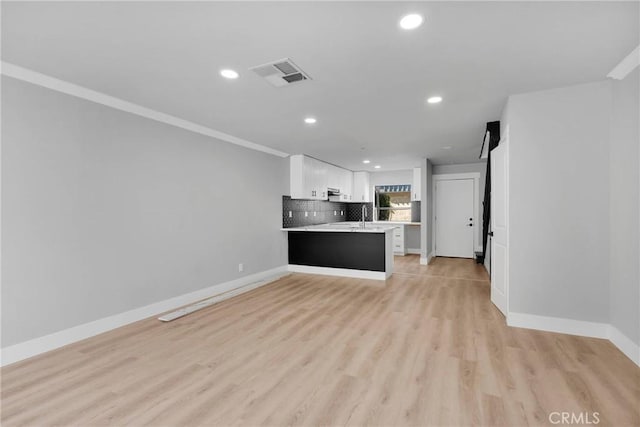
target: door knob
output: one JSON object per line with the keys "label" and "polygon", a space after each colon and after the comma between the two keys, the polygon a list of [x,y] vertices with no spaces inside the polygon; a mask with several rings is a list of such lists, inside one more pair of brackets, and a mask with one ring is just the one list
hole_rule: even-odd
{"label": "door knob", "polygon": [[474,225],[471,223],[467,225],[470,227]]}

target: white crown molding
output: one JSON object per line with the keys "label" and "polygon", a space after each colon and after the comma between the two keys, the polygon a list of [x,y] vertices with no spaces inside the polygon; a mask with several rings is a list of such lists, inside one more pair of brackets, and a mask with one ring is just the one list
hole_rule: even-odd
{"label": "white crown molding", "polygon": [[103,318],[10,346],[3,348],[0,352],[0,366],[5,366],[64,346],[126,325],[141,320],[208,298],[219,296],[215,302],[219,302],[265,285],[286,275],[287,266],[280,266],[272,269],[242,277],[228,282],[222,283],[128,311]]}
{"label": "white crown molding", "polygon": [[607,77],[615,79],[620,80],[624,79],[630,72],[640,65],[640,44],[616,66],[607,76]]}
{"label": "white crown molding", "polygon": [[90,101],[176,127],[250,149],[281,157],[288,157],[289,154],[204,126],[164,113],[99,92],[65,81],[10,63],[2,61],[1,66],[1,73],[7,76],[69,95]]}

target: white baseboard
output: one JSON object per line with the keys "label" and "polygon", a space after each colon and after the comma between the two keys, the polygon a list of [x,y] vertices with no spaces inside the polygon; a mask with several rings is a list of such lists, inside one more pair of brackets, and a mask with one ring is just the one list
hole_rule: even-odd
{"label": "white baseboard", "polygon": [[428,254],[429,255],[425,258],[420,257],[420,264],[423,265],[428,265],[432,260],[434,256],[434,253],[432,252]]}
{"label": "white baseboard", "polygon": [[507,316],[507,325],[509,326],[553,332],[582,336],[598,338],[608,338],[608,333],[609,325],[605,323],[592,322],[561,318],[534,315],[530,314],[509,312]]}
{"label": "white baseboard", "polygon": [[419,249],[411,248],[407,248],[406,251],[409,254],[420,254],[421,252],[422,251],[418,248]]}
{"label": "white baseboard", "polygon": [[640,366],[640,345],[635,343],[628,337],[616,328],[610,324],[609,329],[609,339],[617,348],[637,365]]}
{"label": "white baseboard", "polygon": [[391,272],[380,272],[376,271],[360,270],[336,268],[322,267],[299,265],[292,265],[290,264],[287,271],[301,273],[325,275],[367,279],[380,280],[385,280],[391,276]]}
{"label": "white baseboard", "polygon": [[640,366],[640,346],[610,324],[569,319],[510,312],[507,317],[507,326],[517,327],[581,336],[596,338],[607,339],[638,366]]}
{"label": "white baseboard", "polygon": [[[44,336],[3,348],[0,353],[0,366],[5,366],[66,345],[109,331],[128,324],[167,312],[203,299],[229,292],[256,282],[264,281],[263,285],[284,275],[287,271],[287,266],[281,266],[273,269],[253,274],[186,294],[181,295],[162,301],[80,325]],[[238,294],[233,292],[228,298]]]}

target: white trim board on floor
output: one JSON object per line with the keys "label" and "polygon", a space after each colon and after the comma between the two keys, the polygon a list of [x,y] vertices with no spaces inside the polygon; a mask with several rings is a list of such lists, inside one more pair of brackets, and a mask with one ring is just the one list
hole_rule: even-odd
{"label": "white trim board on floor", "polygon": [[301,265],[294,265],[288,264],[288,271],[298,273],[313,274],[345,277],[378,280],[385,280],[392,275],[390,273],[376,271],[348,269],[339,268],[321,267]]}
{"label": "white trim board on floor", "polygon": [[609,329],[609,339],[613,344],[636,364],[640,367],[640,345],[636,344],[629,338],[616,328],[610,324]]}
{"label": "white trim board on floor", "polygon": [[420,258],[420,264],[423,265],[427,265],[431,262],[434,257],[434,251],[430,252],[426,258]]}
{"label": "white trim board on floor", "polygon": [[608,338],[608,324],[603,323],[583,321],[561,318],[542,316],[523,313],[508,312],[507,323],[508,326],[539,330],[581,336],[597,338]]}
{"label": "white trim board on floor", "polygon": [[507,318],[507,325],[513,327],[517,327],[536,330],[603,339],[607,339],[638,366],[640,366],[640,346],[636,344],[629,338],[610,324],[597,322],[582,321],[571,319],[553,317],[541,316],[523,313],[519,313],[509,312]]}
{"label": "white trim board on floor", "polygon": [[249,275],[230,281],[215,285],[196,291],[178,296],[135,309],[100,319],[4,348],[0,352],[0,366],[5,366],[91,337],[143,319],[159,315],[213,296],[228,293],[227,299],[237,295],[243,292],[230,292],[245,287],[248,291],[267,284],[287,274],[287,266],[281,266],[276,268]]}
{"label": "white trim board on floor", "polygon": [[640,66],[640,44],[620,62],[607,76],[607,77],[619,80],[623,79],[637,67]]}

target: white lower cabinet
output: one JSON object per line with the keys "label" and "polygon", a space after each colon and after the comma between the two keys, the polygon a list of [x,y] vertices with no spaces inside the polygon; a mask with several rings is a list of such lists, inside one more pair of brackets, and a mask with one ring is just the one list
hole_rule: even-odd
{"label": "white lower cabinet", "polygon": [[404,225],[397,225],[393,232],[393,251],[395,255],[400,255],[404,256],[407,252],[406,250],[405,237],[406,231]]}

